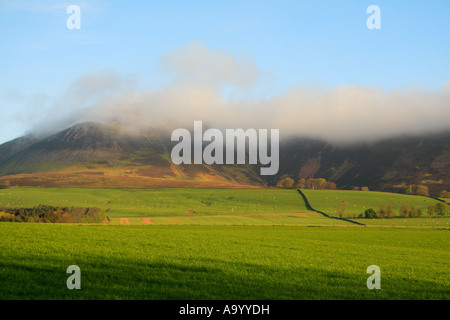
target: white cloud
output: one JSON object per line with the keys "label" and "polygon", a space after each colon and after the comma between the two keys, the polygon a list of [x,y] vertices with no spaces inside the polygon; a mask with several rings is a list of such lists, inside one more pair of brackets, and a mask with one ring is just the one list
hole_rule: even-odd
{"label": "white cloud", "polygon": [[[421,134],[450,128],[450,80],[437,93],[418,88],[402,89],[387,92],[377,87],[361,86],[341,86],[330,89],[299,86],[271,99],[236,101],[227,99],[221,94],[220,85],[225,83],[249,89],[258,79],[258,71],[250,61],[237,61],[231,53],[210,50],[198,42],[179,49],[162,60],[164,68],[176,74],[173,83],[161,89],[138,91],[136,80],[130,76],[123,77],[111,71],[103,71],[83,76],[75,82],[60,102],[55,105],[45,122],[47,128],[49,122],[69,124],[84,121],[116,122],[130,129],[140,130],[150,127],[162,127],[173,130],[179,127],[192,128],[193,120],[200,120],[212,127],[225,128],[279,128],[282,136],[299,135],[314,137],[336,142],[349,142],[363,140],[374,140],[404,134]],[[55,120],[54,114],[64,114]]]}
{"label": "white cloud", "polygon": [[210,50],[199,42],[192,42],[186,47],[180,48],[163,58],[162,62],[163,68],[167,71],[171,71],[175,72],[177,81],[184,83],[197,83],[213,85],[228,84],[244,87],[249,87],[255,83],[259,75],[257,70],[251,61],[237,61],[235,57],[230,53]]}

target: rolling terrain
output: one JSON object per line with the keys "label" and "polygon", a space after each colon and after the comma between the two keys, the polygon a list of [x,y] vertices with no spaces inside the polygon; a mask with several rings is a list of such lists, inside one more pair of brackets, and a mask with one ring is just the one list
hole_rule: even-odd
{"label": "rolling terrain", "polygon": [[149,189],[143,190],[66,188],[13,188],[0,191],[0,208],[30,208],[43,204],[58,207],[96,207],[105,211],[108,216],[108,224],[117,225],[266,225],[350,226],[350,222],[326,218],[322,215],[307,209],[304,202],[295,190],[263,189],[209,189],[189,188]]}
{"label": "rolling terrain", "polygon": [[337,216],[337,209],[340,204],[344,202],[347,204],[344,216],[352,218],[356,218],[367,209],[372,208],[377,212],[381,205],[392,204],[395,214],[398,215],[398,211],[403,204],[408,204],[412,206],[416,206],[424,210],[423,215],[426,216],[426,207],[439,203],[438,201],[428,197],[416,196],[382,192],[376,192],[372,191],[368,192],[360,191],[334,190],[303,190],[311,206],[315,209],[326,213],[331,216]]}
{"label": "rolling terrain", "polygon": [[[404,193],[408,184],[419,184],[426,185],[432,195],[437,196],[441,190],[450,190],[450,132],[418,137],[413,136],[393,138],[371,143],[362,143],[350,145],[335,145],[322,141],[307,139],[292,139],[284,141],[280,146],[280,170],[278,176],[288,176],[296,180],[300,178],[323,178],[336,183],[339,189],[351,189],[355,186],[359,187],[368,186],[371,190]],[[277,176],[268,182],[274,185]]]}
{"label": "rolling terrain", "polygon": [[290,177],[296,180],[303,178],[323,178],[336,183],[339,189],[351,189],[355,186],[366,186],[373,190],[403,193],[408,184],[420,184],[428,186],[431,195],[437,196],[441,190],[450,190],[450,132],[418,137],[393,138],[377,142],[348,145],[336,145],[317,140],[298,138],[282,140],[280,144],[280,170],[276,176],[259,176],[259,165],[174,165],[170,158],[170,151],[175,143],[170,141],[168,135],[156,130],[137,134],[124,131],[117,126],[95,123],[81,123],[59,132],[43,137],[39,137],[31,135],[16,139],[0,146],[0,184],[13,186],[76,187],[107,188],[150,188],[173,187],[222,188],[255,188],[275,185],[280,178]]}
{"label": "rolling terrain", "polygon": [[170,159],[170,141],[157,135],[144,133],[139,135],[123,131],[112,125],[103,125],[96,123],[83,123],[44,138],[38,138],[31,136],[17,139],[0,146],[0,183],[13,186],[77,187],[114,188],[126,187],[143,188],[166,187],[208,187],[223,188],[264,186],[264,183],[254,171],[245,166],[174,165]]}
{"label": "rolling terrain", "polygon": [[[427,219],[427,207],[440,202],[432,198],[391,193],[335,190],[303,190],[306,200],[295,190],[272,189],[216,189],[182,188],[132,189],[47,188],[27,188],[0,189],[0,208],[32,208],[42,204],[57,207],[94,207],[103,210],[108,217],[108,224],[117,225],[285,225],[308,226],[339,226],[352,227],[365,225],[438,227],[449,228],[448,218],[443,217]],[[346,202],[347,206],[343,217],[353,220],[370,208],[377,211],[381,205],[392,204],[395,218],[400,216],[400,207],[404,204],[423,209],[421,218],[393,219],[357,219],[359,225],[347,220],[335,219],[339,216],[336,209],[342,202]]]}

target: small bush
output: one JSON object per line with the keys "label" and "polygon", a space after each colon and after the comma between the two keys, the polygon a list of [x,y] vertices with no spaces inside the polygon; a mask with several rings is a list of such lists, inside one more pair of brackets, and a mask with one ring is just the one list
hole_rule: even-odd
{"label": "small bush", "polygon": [[365,218],[371,219],[375,219],[379,217],[378,216],[375,210],[371,208],[370,208],[366,210],[365,210],[364,214]]}

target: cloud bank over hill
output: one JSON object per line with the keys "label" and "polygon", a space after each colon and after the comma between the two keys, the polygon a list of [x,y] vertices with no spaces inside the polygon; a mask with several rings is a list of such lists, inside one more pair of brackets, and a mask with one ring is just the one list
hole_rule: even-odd
{"label": "cloud bank over hill", "polygon": [[223,86],[233,86],[240,90],[248,90],[261,79],[261,73],[251,60],[238,60],[231,53],[212,50],[196,41],[173,52],[160,60],[162,69],[173,74],[174,78],[169,84],[159,89],[139,89],[139,81],[132,75],[121,75],[111,70],[103,70],[82,76],[74,82],[59,101],[49,108],[36,130],[41,131],[86,121],[116,123],[129,130],[144,130],[150,127],[158,127],[170,130],[182,127],[192,129],[194,120],[201,120],[210,127],[224,128],[256,128],[279,129],[282,137],[293,135],[324,139],[333,142],[371,141],[406,134],[421,134],[450,129],[450,80],[437,91],[429,91],[423,88],[403,88],[387,92],[376,87],[344,85],[329,89],[304,86],[298,86],[269,99],[229,99],[223,93]]}

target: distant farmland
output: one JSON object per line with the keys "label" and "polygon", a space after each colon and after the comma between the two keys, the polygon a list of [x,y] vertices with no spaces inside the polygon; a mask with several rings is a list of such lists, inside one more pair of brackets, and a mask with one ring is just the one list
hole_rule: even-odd
{"label": "distant farmland", "polygon": [[[296,190],[268,189],[198,189],[194,188],[144,189],[129,190],[121,189],[48,188],[12,188],[0,190],[0,207],[33,207],[41,204],[64,207],[96,207],[105,210],[113,225],[144,224],[161,225],[171,224],[200,225],[269,225],[356,226],[347,221],[329,218],[310,210]],[[354,218],[369,208],[377,210],[381,204],[392,203],[397,213],[399,207],[405,203],[416,206],[426,207],[439,202],[430,198],[378,192],[314,190],[303,190],[312,208],[336,217],[336,207],[343,201],[348,203],[345,216]],[[370,225],[395,226],[432,226],[449,227],[442,219],[438,224],[434,221],[425,223],[421,220],[397,223],[401,220],[383,221],[378,219],[374,222],[363,219],[358,221]]]}
{"label": "distant farmland", "polygon": [[0,207],[31,207],[41,204],[60,206],[69,206],[98,207],[107,211],[111,225],[158,225],[162,224],[201,225],[300,225],[323,226],[350,226],[350,222],[327,218],[322,215],[307,209],[304,202],[295,190],[263,189],[174,189],[125,190],[115,189],[86,189],[64,188],[13,188],[0,191]]}
{"label": "distant farmland", "polygon": [[331,216],[337,216],[337,208],[342,202],[346,202],[347,206],[345,214],[346,217],[354,218],[365,211],[367,209],[372,208],[377,212],[381,205],[392,204],[396,215],[398,215],[398,211],[401,206],[406,203],[410,204],[412,206],[418,206],[425,209],[429,206],[439,203],[439,201],[427,197],[406,195],[400,194],[382,192],[368,191],[353,191],[331,190],[302,190],[312,207],[317,210],[324,212]]}
{"label": "distant farmland", "polygon": [[345,227],[356,226],[347,221],[327,218],[320,214],[312,212],[306,213],[260,213],[256,214],[210,215],[176,216],[158,216],[147,218],[111,218],[111,225],[218,225],[231,226],[235,225],[262,226],[266,225],[271,226],[279,225],[294,226],[328,226]]}
{"label": "distant farmland", "polygon": [[144,189],[132,190],[110,189],[53,188],[13,188],[0,191],[0,206],[21,207],[34,206],[40,204],[59,206],[93,206],[108,210],[109,217],[136,217],[159,216],[175,216],[235,214],[276,213],[301,213],[308,212],[303,201],[294,190],[262,189],[187,189],[182,188],[174,189]]}

